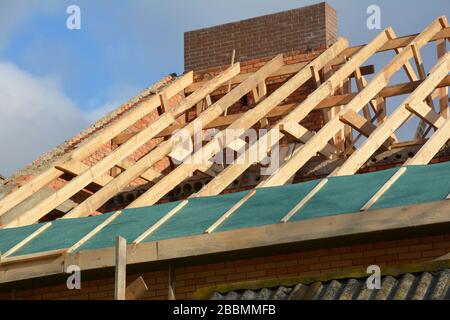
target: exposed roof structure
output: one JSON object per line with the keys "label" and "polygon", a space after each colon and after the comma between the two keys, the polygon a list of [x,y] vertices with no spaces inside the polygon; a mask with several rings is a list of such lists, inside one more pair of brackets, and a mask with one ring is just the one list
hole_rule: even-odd
{"label": "exposed roof structure", "polygon": [[[0,201],[0,250],[0,283],[61,272],[61,268],[75,259],[87,269],[111,266],[112,246],[117,235],[125,236],[136,247],[130,263],[154,261],[199,254],[294,241],[327,235],[350,234],[448,221],[450,182],[439,178],[450,173],[450,163],[428,165],[450,138],[450,120],[448,106],[450,55],[445,49],[450,33],[446,17],[439,17],[418,34],[397,38],[392,28],[387,28],[366,45],[351,47],[345,38],[341,38],[315,58],[300,64],[285,64],[282,55],[276,56],[254,73],[241,73],[240,64],[235,63],[211,80],[193,83],[193,72],[169,79],[155,89],[136,99],[107,120],[104,126],[92,129],[61,149],[57,156],[51,157],[24,185],[7,189]],[[398,142],[395,131],[415,116],[422,121],[420,135],[426,142],[399,168],[365,174],[356,174],[377,151],[389,149]],[[267,160],[276,151],[275,146],[284,139],[293,139],[298,145],[289,156],[280,160],[280,167],[265,178],[251,191],[219,195],[252,165],[271,167]],[[203,129],[219,128],[226,138],[216,135],[198,147],[191,156],[161,172],[154,167],[170,155],[180,153],[179,138],[166,138],[180,128],[191,138],[200,122]],[[312,158],[324,160],[341,159],[341,163],[332,173],[320,180],[285,186]],[[115,196],[130,187],[137,178],[150,186],[123,210],[88,218]],[[161,200],[197,171],[211,175],[210,181],[187,199],[161,204]],[[363,64],[377,52],[394,51],[396,55],[370,79],[363,77]],[[326,124],[315,133],[300,124],[313,110],[329,110]],[[423,66],[420,50],[431,42],[436,42],[439,59],[428,72]],[[288,97],[308,81],[314,82],[317,88],[298,104],[282,104]],[[227,114],[229,108],[251,92],[256,104],[243,113]],[[230,149],[238,153],[235,159],[215,172],[213,158],[225,149]],[[73,206],[58,220],[41,224],[36,223],[71,200]],[[83,162],[113,140],[119,143],[91,166]],[[248,145],[243,138],[243,133],[250,128],[269,129]],[[388,113],[386,98],[405,94],[404,101]],[[390,85],[391,78],[402,68],[411,82]],[[268,78],[287,75],[281,85],[269,94]],[[26,266],[16,274],[13,267],[23,261],[39,261],[39,265]],[[223,90],[223,95],[216,101],[211,101],[211,93]],[[195,110],[195,120],[185,121],[187,112]],[[136,128],[136,123],[146,118],[148,125]],[[299,235],[298,230],[308,230],[308,224],[318,227]],[[130,160],[130,155],[141,151],[139,159]],[[102,261],[88,258],[100,255],[104,257]],[[355,136],[344,133],[349,129],[357,132]],[[57,190],[45,188],[53,184],[58,184]],[[351,92],[353,79],[358,92]],[[371,223],[354,226],[354,221]],[[270,233],[270,239],[257,236]],[[242,244],[246,232],[248,243]],[[81,195],[82,201],[72,200]]]}

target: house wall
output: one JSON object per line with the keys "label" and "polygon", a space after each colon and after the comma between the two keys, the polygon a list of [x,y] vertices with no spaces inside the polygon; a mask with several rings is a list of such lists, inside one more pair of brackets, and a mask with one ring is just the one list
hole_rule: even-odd
{"label": "house wall", "polygon": [[337,24],[336,11],[325,2],[314,5],[226,24],[187,32],[184,35],[185,70],[201,70],[216,66],[230,64],[233,48],[235,51],[235,61],[244,61],[298,50],[309,51],[325,47],[337,39]]}
{"label": "house wall", "polygon": [[[273,255],[267,255],[251,258],[221,261],[208,264],[202,264],[176,268],[176,299],[190,299],[197,289],[218,284],[231,283],[249,280],[256,280],[280,278],[286,278],[292,276],[311,276],[347,270],[354,267],[365,267],[375,264],[381,267],[406,264],[433,260],[450,252],[450,233],[445,234],[377,242],[363,242],[357,245],[351,245],[309,250],[300,250],[289,253]],[[0,293],[0,299],[11,299],[14,295],[15,299],[113,299],[114,291],[114,278],[99,279],[82,282],[82,290],[67,290],[64,280],[60,285],[44,287],[29,287],[25,290],[17,289],[13,295],[11,291]],[[168,291],[168,277],[167,268],[142,274],[128,274],[128,283],[134,281],[138,276],[142,276],[150,288],[144,299],[166,299]]]}

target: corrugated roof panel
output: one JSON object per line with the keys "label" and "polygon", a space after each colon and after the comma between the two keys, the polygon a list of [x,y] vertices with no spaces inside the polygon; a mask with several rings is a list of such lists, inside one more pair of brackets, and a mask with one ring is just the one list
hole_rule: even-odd
{"label": "corrugated roof panel", "polygon": [[369,289],[366,283],[367,278],[334,280],[323,282],[317,282],[307,285],[300,283],[294,286],[282,286],[253,290],[245,289],[226,292],[214,292],[209,299],[216,300],[255,300],[259,299],[268,300],[450,300],[450,270],[446,269],[438,272],[407,273],[397,277],[389,276],[381,277],[381,289]]}

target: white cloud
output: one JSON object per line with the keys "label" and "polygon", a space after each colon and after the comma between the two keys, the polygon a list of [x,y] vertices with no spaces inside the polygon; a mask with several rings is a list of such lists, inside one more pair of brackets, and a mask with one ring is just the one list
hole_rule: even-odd
{"label": "white cloud", "polygon": [[20,69],[16,65],[9,63],[0,63],[0,173],[8,175],[25,166],[45,152],[61,143],[89,125],[85,115],[75,107],[74,103],[65,95],[57,79],[52,77],[36,77]]}

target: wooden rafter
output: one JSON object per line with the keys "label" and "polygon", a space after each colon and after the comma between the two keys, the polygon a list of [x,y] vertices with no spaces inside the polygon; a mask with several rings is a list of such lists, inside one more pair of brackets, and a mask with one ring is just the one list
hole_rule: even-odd
{"label": "wooden rafter", "polygon": [[[299,146],[274,174],[263,179],[257,188],[291,183],[295,174],[313,157],[320,155],[329,159],[350,157],[329,176],[353,174],[380,148],[389,149],[397,142],[395,131],[414,116],[418,116],[423,124],[435,130],[414,158],[410,159],[373,197],[362,209],[367,210],[387,191],[407,169],[407,165],[428,163],[449,138],[448,117],[449,55],[446,51],[446,42],[450,37],[450,31],[445,17],[439,17],[420,34],[398,38],[391,28],[387,28],[366,45],[349,47],[346,39],[340,39],[312,61],[285,65],[280,54],[257,71],[241,74],[239,62],[234,64],[211,80],[193,83],[193,73],[189,72],[130,110],[42,172],[21,187],[0,200],[0,226],[11,227],[34,223],[78,193],[91,194],[62,218],[82,217],[94,212],[138,178],[152,186],[128,206],[130,208],[153,204],[189,177],[200,171],[208,173],[213,179],[193,197],[219,194],[251,166],[270,154],[273,146],[286,137]],[[177,129],[184,129],[191,138],[199,122],[203,129],[220,128],[246,130],[255,126],[270,129],[266,134],[261,134],[255,142],[247,146],[237,133],[224,141],[216,136],[193,154],[190,159],[200,159],[200,163],[185,162],[168,168],[163,174],[152,167],[159,161],[167,158],[177,147],[179,139],[168,139]],[[374,73],[374,67],[362,65],[376,53],[394,49],[396,56],[368,82],[364,75]],[[301,103],[280,105],[286,98],[311,78],[317,88]],[[436,49],[439,61],[427,75],[420,52],[421,48],[431,41],[436,41]],[[212,174],[210,169],[214,162],[210,159],[227,147],[238,153],[237,159],[228,166],[222,166]],[[326,124],[317,132],[310,131],[299,123],[316,110],[322,110],[327,117]],[[249,92],[253,94],[256,105],[246,112],[227,114],[229,108]],[[329,181],[326,177],[283,218],[282,223],[298,212]],[[112,151],[91,167],[82,162],[106,143],[111,143]],[[141,242],[188,203],[188,198],[134,241]],[[145,128],[131,132],[131,126],[157,108],[160,116]],[[165,139],[137,161],[131,159],[131,155],[149,141],[157,138]],[[205,231],[210,233],[258,191],[251,192]],[[386,106],[386,98],[409,93],[408,98],[389,115]],[[63,175],[67,182],[62,188],[43,197],[38,192]],[[268,96],[266,79],[282,75],[286,80]],[[74,251],[121,213],[117,213],[69,249]],[[388,86],[390,79],[400,69],[404,70],[410,82]],[[192,109],[196,112],[196,120],[179,125],[174,121]],[[16,263],[18,257],[7,257],[21,248],[15,247],[2,257],[6,263]],[[21,242],[23,246],[39,233],[43,226]],[[351,78],[354,77],[358,92],[351,92]],[[265,139],[269,142],[264,150],[260,150],[259,142]],[[171,98],[181,95],[177,105],[170,105]],[[439,98],[439,110],[434,109],[433,98]],[[360,146],[355,143],[362,136],[367,138]],[[253,152],[264,156],[257,159],[250,157]],[[411,58],[416,65],[418,76],[410,63]],[[351,130],[356,130],[359,134],[355,141]],[[32,206],[19,206],[27,200]],[[219,91],[222,96],[214,95],[215,90]],[[36,259],[32,254],[25,259]]]}
{"label": "wooden rafter", "polygon": [[[388,84],[390,79],[413,55],[411,46],[408,46],[391,60],[368,84],[351,102],[347,104],[337,117],[328,122],[306,145],[292,156],[292,158],[281,167],[278,172],[265,181],[263,186],[274,186],[283,184],[312,157],[316,154],[319,149],[323,148],[325,143],[345,125],[340,122],[339,117],[350,110],[358,112]],[[421,33],[410,42],[420,48],[430,41],[442,28],[439,18],[431,24]],[[310,111],[311,107],[298,110],[299,114]],[[384,37],[380,42],[386,41],[387,37],[386,32],[383,32]],[[350,162],[351,158],[349,158],[344,165]],[[354,61],[352,58],[346,65]],[[368,47],[366,45],[360,52]],[[377,46],[381,45],[378,41]],[[302,118],[295,120],[301,120]]]}

